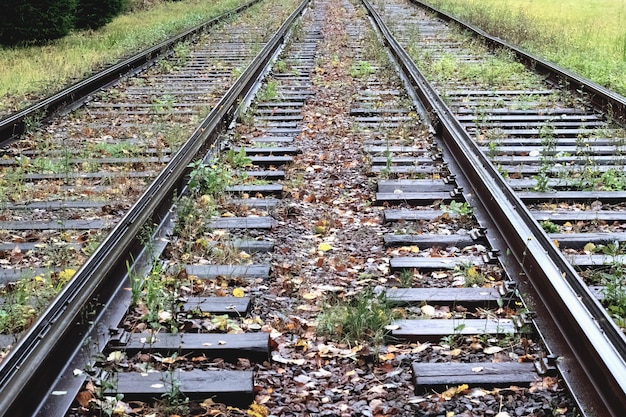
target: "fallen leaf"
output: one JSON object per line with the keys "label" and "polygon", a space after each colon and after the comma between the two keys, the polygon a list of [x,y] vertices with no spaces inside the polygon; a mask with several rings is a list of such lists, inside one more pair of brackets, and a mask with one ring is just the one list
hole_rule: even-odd
{"label": "fallen leaf", "polygon": [[331,245],[327,243],[323,242],[325,243],[321,243],[318,247],[318,250],[324,252],[329,251],[332,249],[333,249]]}
{"label": "fallen leaf", "polygon": [[240,298],[244,297],[245,293],[242,287],[237,287],[233,289],[233,296],[239,298]]}
{"label": "fallen leaf", "polygon": [[596,246],[593,242],[590,242],[586,244],[583,249],[585,253],[589,254],[595,252]]}
{"label": "fallen leaf", "polygon": [[432,346],[431,345],[431,344],[427,342],[428,343],[423,343],[412,349],[412,353],[418,353],[422,352]]}
{"label": "fallen leaf", "polygon": [[88,391],[80,391],[76,396],[76,401],[83,407],[87,408],[89,405],[93,397],[92,393]]}
{"label": "fallen leaf", "polygon": [[107,357],[107,362],[113,362],[118,363],[124,359],[125,358],[125,354],[121,351],[112,351]]}
{"label": "fallen leaf", "polygon": [[422,314],[430,316],[434,316],[436,312],[434,307],[429,305],[425,305],[421,307],[421,310]]}
{"label": "fallen leaf", "polygon": [[319,371],[313,372],[313,375],[317,378],[325,378],[329,377],[333,375],[333,373],[323,368],[320,368]]}
{"label": "fallen leaf", "polygon": [[306,384],[311,381],[311,377],[301,374],[293,378],[293,380],[297,382],[302,384]]}
{"label": "fallen leaf", "polygon": [[377,385],[369,389],[369,392],[378,393],[378,394],[382,394],[386,393],[386,390],[384,385]]}
{"label": "fallen leaf", "polygon": [[280,354],[276,353],[275,352],[272,356],[272,360],[279,363],[288,364],[303,365],[306,363],[306,359],[290,359],[282,357]]}
{"label": "fallen leaf", "polygon": [[454,357],[460,355],[462,352],[463,351],[459,348],[457,348],[450,351],[449,354]]}
{"label": "fallen leaf", "polygon": [[484,349],[483,352],[487,354],[493,354],[501,352],[503,350],[501,347],[495,346],[489,346]]}
{"label": "fallen leaf", "polygon": [[444,399],[449,400],[451,399],[458,394],[470,388],[467,384],[463,384],[456,387],[452,387],[442,393],[441,395]]}

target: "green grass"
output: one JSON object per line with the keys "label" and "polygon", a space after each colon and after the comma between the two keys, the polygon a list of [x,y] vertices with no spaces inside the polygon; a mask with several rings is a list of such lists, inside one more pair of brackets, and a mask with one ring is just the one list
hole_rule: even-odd
{"label": "green grass", "polygon": [[385,328],[395,319],[397,315],[383,293],[377,295],[368,289],[347,298],[341,299],[328,299],[324,304],[324,308],[319,317],[317,329],[318,333],[352,345],[364,342],[374,345],[381,345],[389,331]]}
{"label": "green grass", "polygon": [[0,112],[5,113],[21,109],[29,104],[34,97],[60,89],[106,65],[114,63],[120,59],[175,34],[199,24],[239,5],[247,3],[247,0],[223,0],[215,1],[193,0],[160,3],[150,9],[120,16],[99,31],[80,31],[50,44],[38,47],[12,48],[0,47]]}
{"label": "green grass", "polygon": [[427,0],[430,4],[484,29],[491,34],[518,45],[615,91],[626,96],[626,28],[623,24],[626,18],[626,0],[564,0],[560,1],[542,0],[519,0],[514,2],[507,0]]}

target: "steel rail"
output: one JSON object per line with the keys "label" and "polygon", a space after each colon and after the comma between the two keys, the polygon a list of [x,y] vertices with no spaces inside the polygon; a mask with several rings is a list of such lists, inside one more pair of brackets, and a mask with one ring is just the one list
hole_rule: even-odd
{"label": "steel rail", "polygon": [[528,302],[538,314],[536,323],[551,353],[558,354],[557,368],[585,416],[621,416],[626,408],[626,339],[568,262],[553,244],[519,199],[479,148],[469,136],[405,51],[394,38],[368,0],[362,0],[395,59],[413,85],[422,105],[438,119],[436,129],[443,141],[447,155],[451,156],[464,175],[459,181],[473,192],[469,197],[479,210],[487,215],[488,237],[493,246],[500,249],[503,264],[519,271],[518,280]]}
{"label": "steel rail", "polygon": [[171,38],[144,50],[111,66],[52,95],[26,108],[0,120],[0,147],[5,146],[25,132],[27,128],[27,121],[31,118],[38,118],[45,121],[59,112],[75,108],[86,100],[88,96],[101,89],[115,84],[122,77],[131,74],[151,65],[163,57],[174,52],[172,47],[181,42],[193,39],[209,28],[221,22],[234,14],[241,12],[262,0],[251,0],[250,2],[226,12],[204,23],[180,33]]}
{"label": "steel rail", "polygon": [[462,28],[475,34],[482,38],[493,48],[503,48],[513,52],[519,60],[527,66],[545,77],[555,85],[559,85],[573,92],[583,93],[596,109],[609,115],[622,126],[626,126],[626,98],[594,82],[555,64],[492,35],[475,26],[461,20],[423,1],[417,0],[409,0],[410,2],[430,10],[443,20],[449,22],[453,22]]}
{"label": "steel rail", "polygon": [[[274,53],[284,41],[293,23],[305,10],[310,0],[302,0],[298,7],[285,21],[244,72],[153,182],[61,292],[40,318],[22,338],[0,365],[0,416],[60,415],[49,410],[41,411],[50,395],[59,394],[48,392],[57,380],[73,372],[68,366],[81,352],[83,343],[97,343],[85,339],[86,335],[97,334],[103,337],[97,342],[105,343],[109,329],[106,319],[108,309],[113,306],[114,297],[128,287],[127,262],[137,258],[142,249],[139,236],[144,225],[160,224],[161,220],[167,218],[176,194],[185,187],[190,162],[203,156],[216,142],[219,133],[229,125],[236,115],[241,101],[263,73]],[[63,397],[70,403],[75,396],[64,393]]]}

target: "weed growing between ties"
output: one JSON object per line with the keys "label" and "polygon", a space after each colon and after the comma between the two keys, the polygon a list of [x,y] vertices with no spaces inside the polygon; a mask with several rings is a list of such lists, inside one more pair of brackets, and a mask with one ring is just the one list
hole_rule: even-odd
{"label": "weed growing between ties", "polygon": [[367,77],[372,74],[375,73],[375,69],[369,61],[359,61],[352,64],[349,70],[350,75],[355,78],[362,78]]}
{"label": "weed growing between ties", "polygon": [[607,310],[608,314],[612,317],[617,325],[624,330],[626,329],[626,272],[623,257],[626,253],[626,246],[623,242],[615,241],[604,244],[595,244],[591,242],[586,244],[583,249],[584,253],[590,255],[604,255],[607,260],[602,268],[583,269],[579,273],[580,275],[588,285],[593,285],[600,286],[602,294],[601,303]]}
{"label": "weed growing between ties", "polygon": [[376,294],[370,289],[365,289],[359,293],[343,299],[333,298],[324,303],[325,307],[318,319],[318,333],[351,345],[362,343],[367,343],[373,346],[377,346],[383,343],[389,332],[386,328],[399,313],[393,309],[392,305],[386,298],[384,293]]}
{"label": "weed growing between ties", "polygon": [[487,280],[478,267],[472,263],[468,262],[459,265],[455,267],[453,276],[455,280],[455,284],[459,284],[465,287],[480,287],[484,285],[487,281]]}
{"label": "weed growing between ties", "polygon": [[[247,178],[244,168],[252,165],[243,148],[237,151],[231,150],[220,156],[214,158],[206,165],[201,159],[190,164],[188,192],[179,198],[176,204],[176,222],[174,232],[176,236],[166,250],[169,256],[180,259],[184,263],[193,262],[194,259],[210,259],[212,263],[229,263],[235,260],[242,261],[242,252],[236,249],[231,239],[224,236],[222,240],[206,236],[210,231],[210,222],[219,215],[219,208],[228,187]],[[203,287],[194,282],[184,269],[177,271],[166,269],[156,256],[154,260],[151,271],[144,277],[136,275],[129,266],[133,308],[138,320],[154,330],[164,329],[170,332],[177,332],[181,323],[179,315],[182,296],[191,294],[195,289]],[[219,318],[212,318],[212,328],[218,329],[227,327],[231,331],[237,324],[226,317],[224,322]],[[150,252],[150,231],[146,231],[142,240]]]}
{"label": "weed growing between ties", "polygon": [[73,277],[75,270],[70,268],[54,273],[37,275],[32,278],[24,278],[16,282],[7,284],[0,288],[0,299],[4,300],[0,308],[0,334],[17,334],[27,329],[32,324],[65,284]]}
{"label": "weed growing between ties", "polygon": [[457,223],[461,227],[472,228],[474,223],[473,210],[471,206],[466,202],[451,201],[448,205],[443,205],[442,207],[443,215],[441,216],[441,220],[448,220],[450,219]]}
{"label": "weed growing between ties", "polygon": [[600,284],[604,286],[602,303],[611,317],[615,320],[616,324],[622,329],[626,329],[626,267],[623,262],[622,258],[626,251],[623,244],[617,241],[603,245],[586,245],[585,249],[591,253],[600,253],[608,257],[607,269],[599,272]]}
{"label": "weed growing between ties", "polygon": [[534,188],[537,191],[544,192],[551,189],[550,184],[552,170],[554,166],[555,153],[557,142],[554,132],[554,127],[548,123],[548,124],[541,126],[539,130],[539,134],[542,146],[540,156],[540,167],[537,175],[535,176],[536,184]]}

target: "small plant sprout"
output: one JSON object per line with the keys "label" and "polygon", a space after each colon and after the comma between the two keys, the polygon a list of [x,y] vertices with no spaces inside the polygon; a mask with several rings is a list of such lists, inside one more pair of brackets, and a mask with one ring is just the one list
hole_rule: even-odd
{"label": "small plant sprout", "polygon": [[544,220],[540,222],[541,226],[546,233],[557,233],[560,231],[560,227],[556,224],[552,222],[549,220]]}
{"label": "small plant sprout", "polygon": [[377,294],[368,289],[346,299],[330,299],[325,305],[318,322],[318,332],[331,337],[335,337],[346,343],[352,344],[365,342],[375,345],[382,344],[388,332],[386,328],[398,314],[391,306],[384,293]]}
{"label": "small plant sprout", "polygon": [[401,287],[406,288],[411,287],[412,282],[413,280],[414,274],[413,270],[409,269],[403,269],[403,270],[399,272],[398,279],[399,282]]}
{"label": "small plant sprout", "polygon": [[363,78],[373,74],[375,70],[371,63],[367,61],[359,61],[352,64],[349,70],[349,74],[354,78]]}
{"label": "small plant sprout", "polygon": [[457,285],[461,285],[465,287],[479,287],[485,284],[486,280],[485,276],[482,273],[479,268],[472,263],[468,262],[456,266],[454,270],[455,284]]}
{"label": "small plant sprout", "polygon": [[473,214],[473,210],[471,206],[467,202],[463,202],[451,201],[447,206],[443,206],[442,209],[444,213],[457,215],[461,222],[469,221]]}

